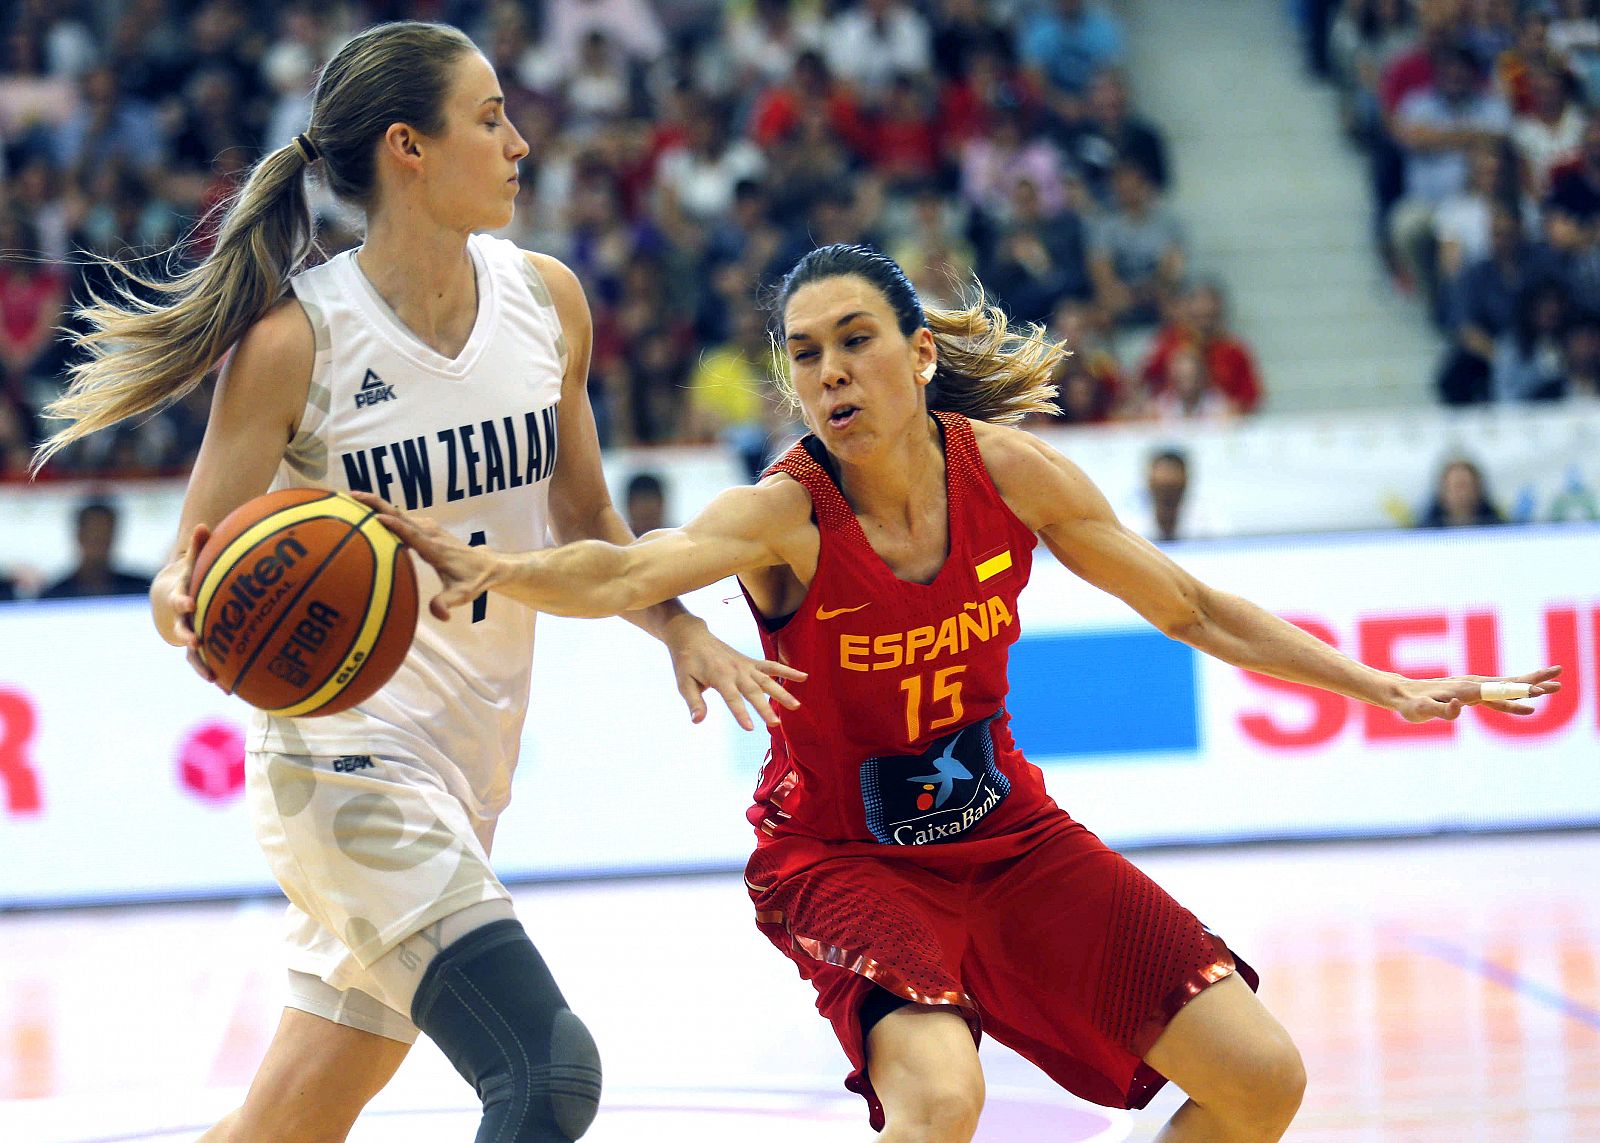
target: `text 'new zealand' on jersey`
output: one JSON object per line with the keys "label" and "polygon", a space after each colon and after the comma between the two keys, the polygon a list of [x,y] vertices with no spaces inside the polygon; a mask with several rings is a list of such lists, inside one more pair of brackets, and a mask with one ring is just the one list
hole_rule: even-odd
{"label": "text 'new zealand' on jersey", "polygon": [[[568,353],[559,314],[539,271],[513,243],[475,235],[467,243],[477,282],[477,313],[466,344],[450,358],[421,341],[401,322],[363,273],[355,251],[297,275],[290,284],[314,331],[316,353],[307,403],[273,487],[319,486],[372,492],[408,510],[423,512],[464,542],[515,552],[546,547],[550,528],[549,493],[559,454],[559,410]],[[535,612],[484,596],[440,621],[423,607],[411,651],[390,683],[353,711],[317,719],[268,719],[256,749],[330,756],[395,753],[425,760],[474,811],[492,815],[506,802],[529,698]],[[438,590],[434,570],[415,562],[423,598]]]}

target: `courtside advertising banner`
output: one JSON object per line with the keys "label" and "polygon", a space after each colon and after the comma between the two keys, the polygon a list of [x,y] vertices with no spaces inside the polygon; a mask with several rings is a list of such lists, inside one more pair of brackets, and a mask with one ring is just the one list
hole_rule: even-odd
{"label": "courtside advertising banner", "polygon": [[[1202,580],[1256,602],[1364,661],[1411,676],[1520,672],[1561,662],[1565,688],[1526,719],[1469,709],[1457,721],[1411,725],[1385,711],[1219,663],[1150,629],[1121,603],[1083,584],[1041,551],[1020,609],[1024,634],[1011,659],[1013,728],[1023,749],[1044,768],[1055,800],[1112,844],[1195,843],[1600,824],[1600,529],[1576,527],[1346,536],[1186,545],[1171,553]],[[203,682],[154,634],[142,599],[0,605],[0,906],[233,894],[271,888],[243,806],[246,710]],[[495,863],[507,879],[737,867],[752,844],[744,813],[764,752],[765,734],[742,732],[713,695],[705,722],[691,724],[661,647],[623,621],[540,618],[532,700],[513,800],[495,835]],[[754,627],[731,581],[697,593],[688,602],[724,639],[754,654]]]}

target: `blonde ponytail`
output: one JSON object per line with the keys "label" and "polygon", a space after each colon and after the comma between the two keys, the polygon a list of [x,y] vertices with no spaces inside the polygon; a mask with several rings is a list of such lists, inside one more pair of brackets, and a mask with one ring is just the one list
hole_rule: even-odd
{"label": "blonde ponytail", "polygon": [[377,145],[391,123],[404,122],[431,136],[445,131],[444,109],[454,63],[475,45],[461,30],[441,24],[402,21],[377,25],[350,39],[330,60],[319,77],[307,132],[264,157],[226,208],[213,252],[199,265],[171,280],[148,280],[117,260],[106,260],[128,280],[108,298],[94,297],[77,312],[89,331],[78,340],[87,357],[71,367],[68,391],[45,409],[48,416],[68,423],[40,446],[33,464],[35,471],[61,449],[91,433],[175,402],[196,387],[237,340],[287,293],[289,278],[303,265],[313,246],[314,228],[302,175],[310,164],[321,160],[328,187],[340,198],[370,210],[377,193]]}
{"label": "blonde ponytail", "polygon": [[85,436],[129,418],[153,412],[182,398],[200,383],[233,344],[285,294],[289,277],[301,266],[312,248],[313,225],[303,181],[308,157],[293,143],[263,157],[226,208],[213,250],[200,264],[170,280],[151,280],[117,259],[103,259],[127,280],[108,297],[93,296],[75,312],[89,330],[77,340],[86,357],[70,366],[68,389],[44,409],[47,417],[68,422],[39,446],[32,467],[35,472],[57,452]]}

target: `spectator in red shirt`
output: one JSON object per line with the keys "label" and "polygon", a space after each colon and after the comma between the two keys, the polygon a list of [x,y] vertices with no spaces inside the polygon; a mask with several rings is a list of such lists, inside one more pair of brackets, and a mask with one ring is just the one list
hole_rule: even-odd
{"label": "spectator in red shirt", "polygon": [[1041,109],[1041,99],[1027,77],[1015,67],[1007,52],[994,46],[976,45],[967,52],[965,72],[960,77],[948,79],[941,93],[939,120],[946,153],[958,157],[963,145],[973,139],[988,134],[999,120],[1019,115],[1030,122]]}
{"label": "spectator in red shirt", "polygon": [[1419,38],[1414,48],[1391,59],[1380,76],[1378,92],[1383,117],[1387,120],[1393,117],[1400,105],[1408,95],[1432,86],[1434,82],[1433,64],[1435,52],[1440,48],[1461,38],[1466,26],[1465,6],[1462,0],[1419,0],[1417,11]]}
{"label": "spectator in red shirt", "polygon": [[32,383],[45,381],[59,349],[54,343],[54,331],[66,300],[66,280],[58,268],[42,262],[36,230],[21,220],[0,216],[0,388],[22,395]]}
{"label": "spectator in red shirt", "polygon": [[1171,367],[1174,354],[1182,348],[1191,347],[1201,352],[1213,388],[1226,398],[1232,412],[1246,414],[1257,410],[1263,395],[1262,385],[1252,353],[1246,345],[1226,328],[1226,300],[1221,286],[1215,282],[1204,281],[1193,284],[1186,293],[1179,308],[1180,320],[1168,324],[1160,330],[1141,372],[1150,396],[1159,396],[1171,383]]}
{"label": "spectator in red shirt", "polygon": [[913,75],[902,73],[894,78],[882,105],[872,121],[873,144],[870,157],[872,166],[893,189],[906,189],[920,185],[935,177],[940,166],[940,143],[933,116],[932,102],[923,84]]}
{"label": "spectator in red shirt", "polygon": [[1460,38],[1466,27],[1465,0],[1418,0],[1416,7],[1418,37],[1415,46],[1389,58],[1377,81],[1378,116],[1371,142],[1371,175],[1375,209],[1375,239],[1391,272],[1401,281],[1409,281],[1400,274],[1400,265],[1389,235],[1389,212],[1405,192],[1405,154],[1393,135],[1398,109],[1408,96],[1433,87],[1435,53]]}
{"label": "spectator in red shirt", "polygon": [[758,99],[750,117],[749,135],[761,148],[770,150],[797,129],[808,107],[822,107],[832,131],[856,154],[864,156],[870,153],[871,135],[859,105],[846,86],[835,81],[820,53],[813,50],[800,53],[789,82],[768,88]]}

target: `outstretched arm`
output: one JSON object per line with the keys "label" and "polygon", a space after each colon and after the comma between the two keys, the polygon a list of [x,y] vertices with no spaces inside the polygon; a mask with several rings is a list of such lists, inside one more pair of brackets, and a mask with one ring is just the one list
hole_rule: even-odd
{"label": "outstretched arm", "polygon": [[[787,477],[772,477],[758,486],[725,491],[685,528],[653,532],[627,546],[591,539],[529,553],[500,553],[485,547],[469,547],[425,517],[411,516],[369,494],[356,493],[357,498],[380,512],[380,519],[438,571],[444,588],[428,605],[439,619],[487,589],[548,613],[580,617],[598,617],[637,611],[733,575],[790,563],[783,553],[809,522],[809,497]],[[776,679],[803,679],[805,674],[782,664],[752,659],[757,671],[747,679],[713,683],[743,727],[750,728],[740,694],[771,724],[775,721],[768,696],[793,709],[798,703]],[[680,670],[680,688],[697,722],[703,715],[698,686],[685,682]]]}
{"label": "outstretched arm", "polygon": [[654,531],[626,546],[599,540],[584,540],[534,552],[501,553],[485,547],[468,547],[426,517],[410,515],[367,493],[354,493],[358,499],[379,511],[381,520],[439,571],[444,588],[428,605],[439,619],[487,589],[551,614],[590,618],[615,615],[647,607],[730,576],[785,563],[780,553],[782,517],[794,515],[795,493],[804,499],[804,491],[779,476],[758,485],[724,491],[693,521],[681,528]]}
{"label": "outstretched arm", "polygon": [[1012,430],[990,429],[981,436],[985,460],[1008,503],[1067,568],[1092,584],[1120,598],[1165,634],[1241,668],[1329,690],[1395,711],[1412,722],[1456,717],[1463,706],[1478,703],[1509,713],[1530,714],[1534,708],[1525,702],[1496,697],[1504,691],[1481,686],[1487,681],[1526,684],[1528,698],[1556,691],[1559,667],[1548,667],[1525,675],[1495,680],[1472,676],[1432,680],[1413,680],[1366,666],[1243,598],[1208,587],[1185,571],[1152,544],[1122,526],[1101,493],[1077,466],[1033,436]]}
{"label": "outstretched arm", "polygon": [[[552,530],[560,542],[596,540],[615,545],[628,545],[635,537],[612,502],[605,483],[597,431],[587,389],[592,343],[592,320],[580,282],[568,267],[545,254],[529,253],[524,256],[546,284],[559,315],[569,352],[558,411],[560,452],[551,492]],[[621,616],[661,641],[669,651],[679,691],[696,723],[705,716],[704,691],[715,690],[724,698],[742,728],[753,729],[745,704],[753,706],[768,724],[775,721],[770,698],[791,706],[798,705],[777,680],[804,677],[784,665],[748,657],[714,636],[701,618],[690,613],[677,599],[668,597],[640,610],[624,610]]]}

